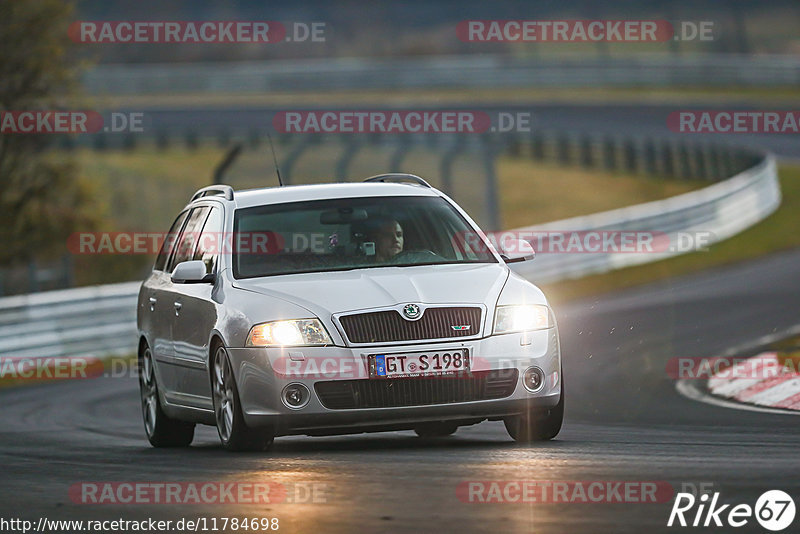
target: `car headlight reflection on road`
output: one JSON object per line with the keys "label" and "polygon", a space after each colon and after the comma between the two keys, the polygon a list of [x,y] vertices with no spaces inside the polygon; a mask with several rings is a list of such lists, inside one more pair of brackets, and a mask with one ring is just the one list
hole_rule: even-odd
{"label": "car headlight reflection on road", "polygon": [[500,334],[545,329],[553,327],[554,325],[550,310],[546,305],[514,305],[512,306],[500,306],[496,309],[494,328],[494,334]]}
{"label": "car headlight reflection on road", "polygon": [[264,323],[253,326],[249,333],[246,344],[251,347],[274,346],[305,346],[328,345],[333,343],[321,322],[317,319],[299,319]]}

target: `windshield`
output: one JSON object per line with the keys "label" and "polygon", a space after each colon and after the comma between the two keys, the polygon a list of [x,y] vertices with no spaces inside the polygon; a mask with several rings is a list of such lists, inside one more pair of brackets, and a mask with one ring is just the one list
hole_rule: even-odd
{"label": "windshield", "polygon": [[328,271],[375,267],[471,263],[496,263],[495,258],[465,219],[446,201],[440,197],[394,196],[307,201],[240,209],[235,212],[234,227],[236,246],[233,252],[234,277],[247,278],[281,274]]}

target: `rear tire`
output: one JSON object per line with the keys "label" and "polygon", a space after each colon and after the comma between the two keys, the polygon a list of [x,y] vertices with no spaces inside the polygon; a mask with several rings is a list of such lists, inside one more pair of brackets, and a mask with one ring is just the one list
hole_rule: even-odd
{"label": "rear tire", "polygon": [[224,346],[219,344],[214,352],[212,372],[212,386],[214,410],[217,427],[221,442],[224,448],[230,451],[263,451],[268,449],[274,441],[274,436],[270,429],[251,428],[246,425],[242,411],[238,392],[228,354]]}
{"label": "rear tire", "polygon": [[144,344],[140,354],[139,382],[143,417],[146,435],[151,445],[155,447],[186,447],[190,445],[193,439],[195,426],[194,424],[176,420],[170,418],[163,412],[160,401],[152,353],[149,346]]}
{"label": "rear tire", "polygon": [[439,422],[434,422],[432,423],[426,423],[418,425],[414,429],[415,433],[421,438],[437,438],[449,436],[456,432],[459,426],[453,423]]}

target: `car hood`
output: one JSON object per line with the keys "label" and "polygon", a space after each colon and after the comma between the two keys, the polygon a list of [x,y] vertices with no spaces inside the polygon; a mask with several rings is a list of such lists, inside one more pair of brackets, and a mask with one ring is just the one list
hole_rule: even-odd
{"label": "car hood", "polygon": [[387,267],[318,273],[310,273],[274,276],[233,281],[234,287],[293,302],[313,312],[320,317],[345,312],[409,303],[432,304],[444,303],[457,304],[485,304],[490,307],[495,304],[509,275],[508,269],[503,264],[462,264],[403,267]]}

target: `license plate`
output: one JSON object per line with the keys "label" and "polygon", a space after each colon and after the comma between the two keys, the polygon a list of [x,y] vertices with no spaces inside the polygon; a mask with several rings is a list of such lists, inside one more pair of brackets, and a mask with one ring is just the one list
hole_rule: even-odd
{"label": "license plate", "polygon": [[438,351],[394,354],[381,354],[369,355],[370,376],[374,378],[395,378],[444,375],[469,372],[471,363],[466,349],[455,349]]}

